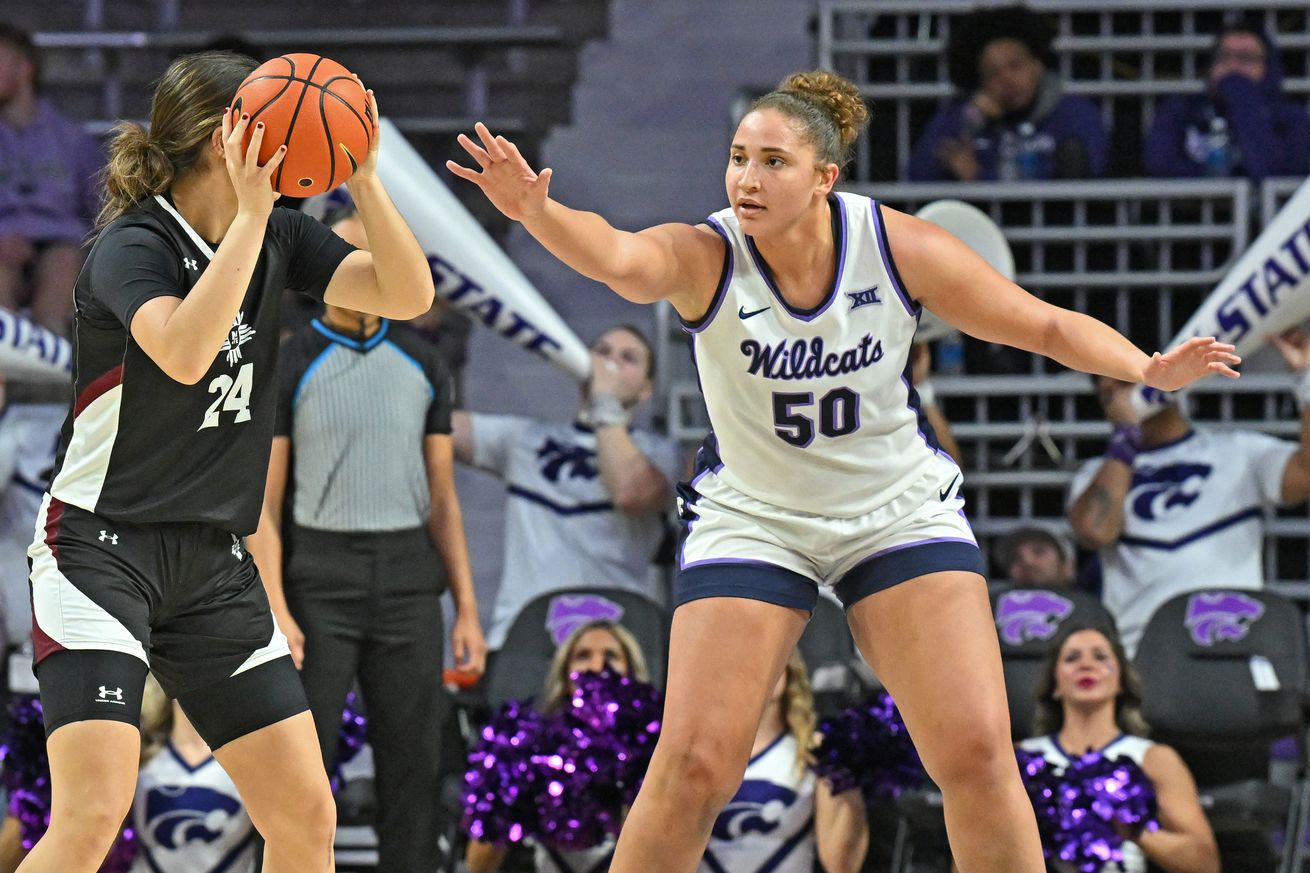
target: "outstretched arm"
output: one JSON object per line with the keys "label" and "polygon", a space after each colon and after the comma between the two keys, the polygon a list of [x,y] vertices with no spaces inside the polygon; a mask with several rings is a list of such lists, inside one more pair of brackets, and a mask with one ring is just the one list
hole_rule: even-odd
{"label": "outstretched arm", "polygon": [[603,283],[627,300],[644,304],[667,298],[684,317],[697,318],[707,309],[719,277],[724,257],[723,241],[710,229],[684,224],[664,224],[634,233],[616,229],[598,214],[570,209],[547,196],[552,170],[534,171],[509,139],[493,135],[480,121],[475,127],[480,143],[461,133],[459,142],[481,168],[480,172],[448,160],[446,166],[453,174],[476,184],[505,216],[522,224],[527,231],[560,260],[584,276]]}
{"label": "outstretched arm", "polygon": [[1145,355],[1114,329],[1086,315],[1057,307],[1031,295],[995,271],[963,242],[933,224],[891,209],[883,209],[890,244],[899,272],[911,285],[905,290],[921,304],[971,336],[1041,354],[1070,368],[1172,391],[1215,372],[1235,379],[1238,374],[1228,365],[1240,363],[1231,345],[1216,342],[1213,338],[1192,338],[1165,354]]}

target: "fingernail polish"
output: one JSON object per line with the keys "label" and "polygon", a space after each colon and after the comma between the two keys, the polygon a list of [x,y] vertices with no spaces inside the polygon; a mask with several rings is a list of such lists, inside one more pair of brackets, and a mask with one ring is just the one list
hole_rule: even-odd
{"label": "fingernail polish", "polygon": [[248,121],[250,116],[248,115],[250,114],[245,114],[243,113],[241,117],[242,121]]}
{"label": "fingernail polish", "polygon": [[264,122],[260,122],[256,124],[256,128],[259,129],[263,129],[264,127]]}

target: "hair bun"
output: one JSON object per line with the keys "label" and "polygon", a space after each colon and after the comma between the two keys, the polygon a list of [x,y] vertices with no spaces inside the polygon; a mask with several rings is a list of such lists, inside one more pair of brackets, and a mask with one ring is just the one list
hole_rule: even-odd
{"label": "hair bun", "polygon": [[855,141],[869,120],[869,111],[857,87],[852,82],[830,71],[817,70],[790,74],[779,86],[780,91],[793,93],[822,107],[831,117],[836,124],[843,148],[847,148]]}

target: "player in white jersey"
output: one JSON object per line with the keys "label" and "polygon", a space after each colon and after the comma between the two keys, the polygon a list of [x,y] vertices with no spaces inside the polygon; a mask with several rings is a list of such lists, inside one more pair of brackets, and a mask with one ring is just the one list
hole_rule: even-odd
{"label": "player in white jersey", "polygon": [[809,750],[815,741],[816,714],[806,666],[798,651],[793,653],[772,692],[755,736],[751,755],[740,786],[716,820],[698,873],[813,873],[817,859],[824,873],[855,873],[861,869],[869,844],[868,815],[859,789],[833,795],[828,782],[817,778],[810,766]]}
{"label": "player in white jersey", "polygon": [[1098,395],[1115,431],[1103,458],[1086,462],[1071,483],[1068,519],[1083,545],[1100,550],[1105,604],[1114,616],[1130,654],[1134,653],[1152,613],[1171,597],[1203,587],[1262,588],[1265,582],[1263,562],[1266,521],[1272,508],[1310,499],[1310,356],[1310,337],[1295,331],[1274,341],[1296,374],[1295,392],[1302,409],[1300,444],[1250,430],[1194,426],[1180,405],[1172,402],[1140,421],[1131,401],[1134,386],[1108,379],[1098,380]]}
{"label": "player in white jersey", "polygon": [[[1148,728],[1141,716],[1142,686],[1116,634],[1106,629],[1074,625],[1065,628],[1052,644],[1037,692],[1036,737],[1022,741],[1019,748],[1042,755],[1061,773],[1075,759],[1093,750],[1111,759],[1127,757],[1140,766],[1155,788],[1159,804],[1159,830],[1141,832],[1124,843],[1124,873],[1146,873],[1148,860],[1173,873],[1219,873],[1220,861],[1215,837],[1200,804],[1195,782],[1186,764],[1172,748],[1145,738]],[[1119,873],[1118,864],[1106,864],[1100,873]]]}
{"label": "player in white jersey", "polygon": [[940,228],[861,198],[831,193],[868,112],[855,86],[831,73],[797,74],[753,104],[736,129],[727,157],[726,187],[731,208],[700,225],[666,224],[633,233],[616,230],[598,215],[571,210],[547,196],[551,171],[534,172],[511,142],[477,125],[478,141],[459,139],[479,169],[447,163],[568,265],[633,302],[669,301],[695,335],[696,357],[714,431],[702,454],[701,471],[682,499],[688,533],[675,595],[665,723],[650,771],[623,831],[612,869],[617,873],[692,873],[718,813],[740,782],[769,692],[801,634],[822,583],[839,591],[860,649],[897,700],[929,772],[943,791],[948,830],[962,867],[973,873],[1038,873],[1043,867],[1034,816],[1013,760],[998,647],[977,549],[961,510],[959,473],[920,428],[916,397],[903,380],[919,308],[925,306],[968,334],[1052,357],[1064,365],[1172,390],[1237,361],[1230,347],[1202,337],[1150,358],[1100,321],[1043,303],[995,272],[962,243]]}

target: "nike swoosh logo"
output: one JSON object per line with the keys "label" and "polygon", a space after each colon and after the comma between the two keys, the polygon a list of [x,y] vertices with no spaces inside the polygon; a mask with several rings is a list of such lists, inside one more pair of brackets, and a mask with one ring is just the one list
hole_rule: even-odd
{"label": "nike swoosh logo", "polygon": [[748,313],[745,310],[743,305],[739,309],[739,318],[744,320],[767,311],[771,308],[769,307],[765,307]]}
{"label": "nike swoosh logo", "polygon": [[955,476],[946,487],[946,488],[939,490],[939,501],[945,501],[951,493],[960,475],[958,472]]}

